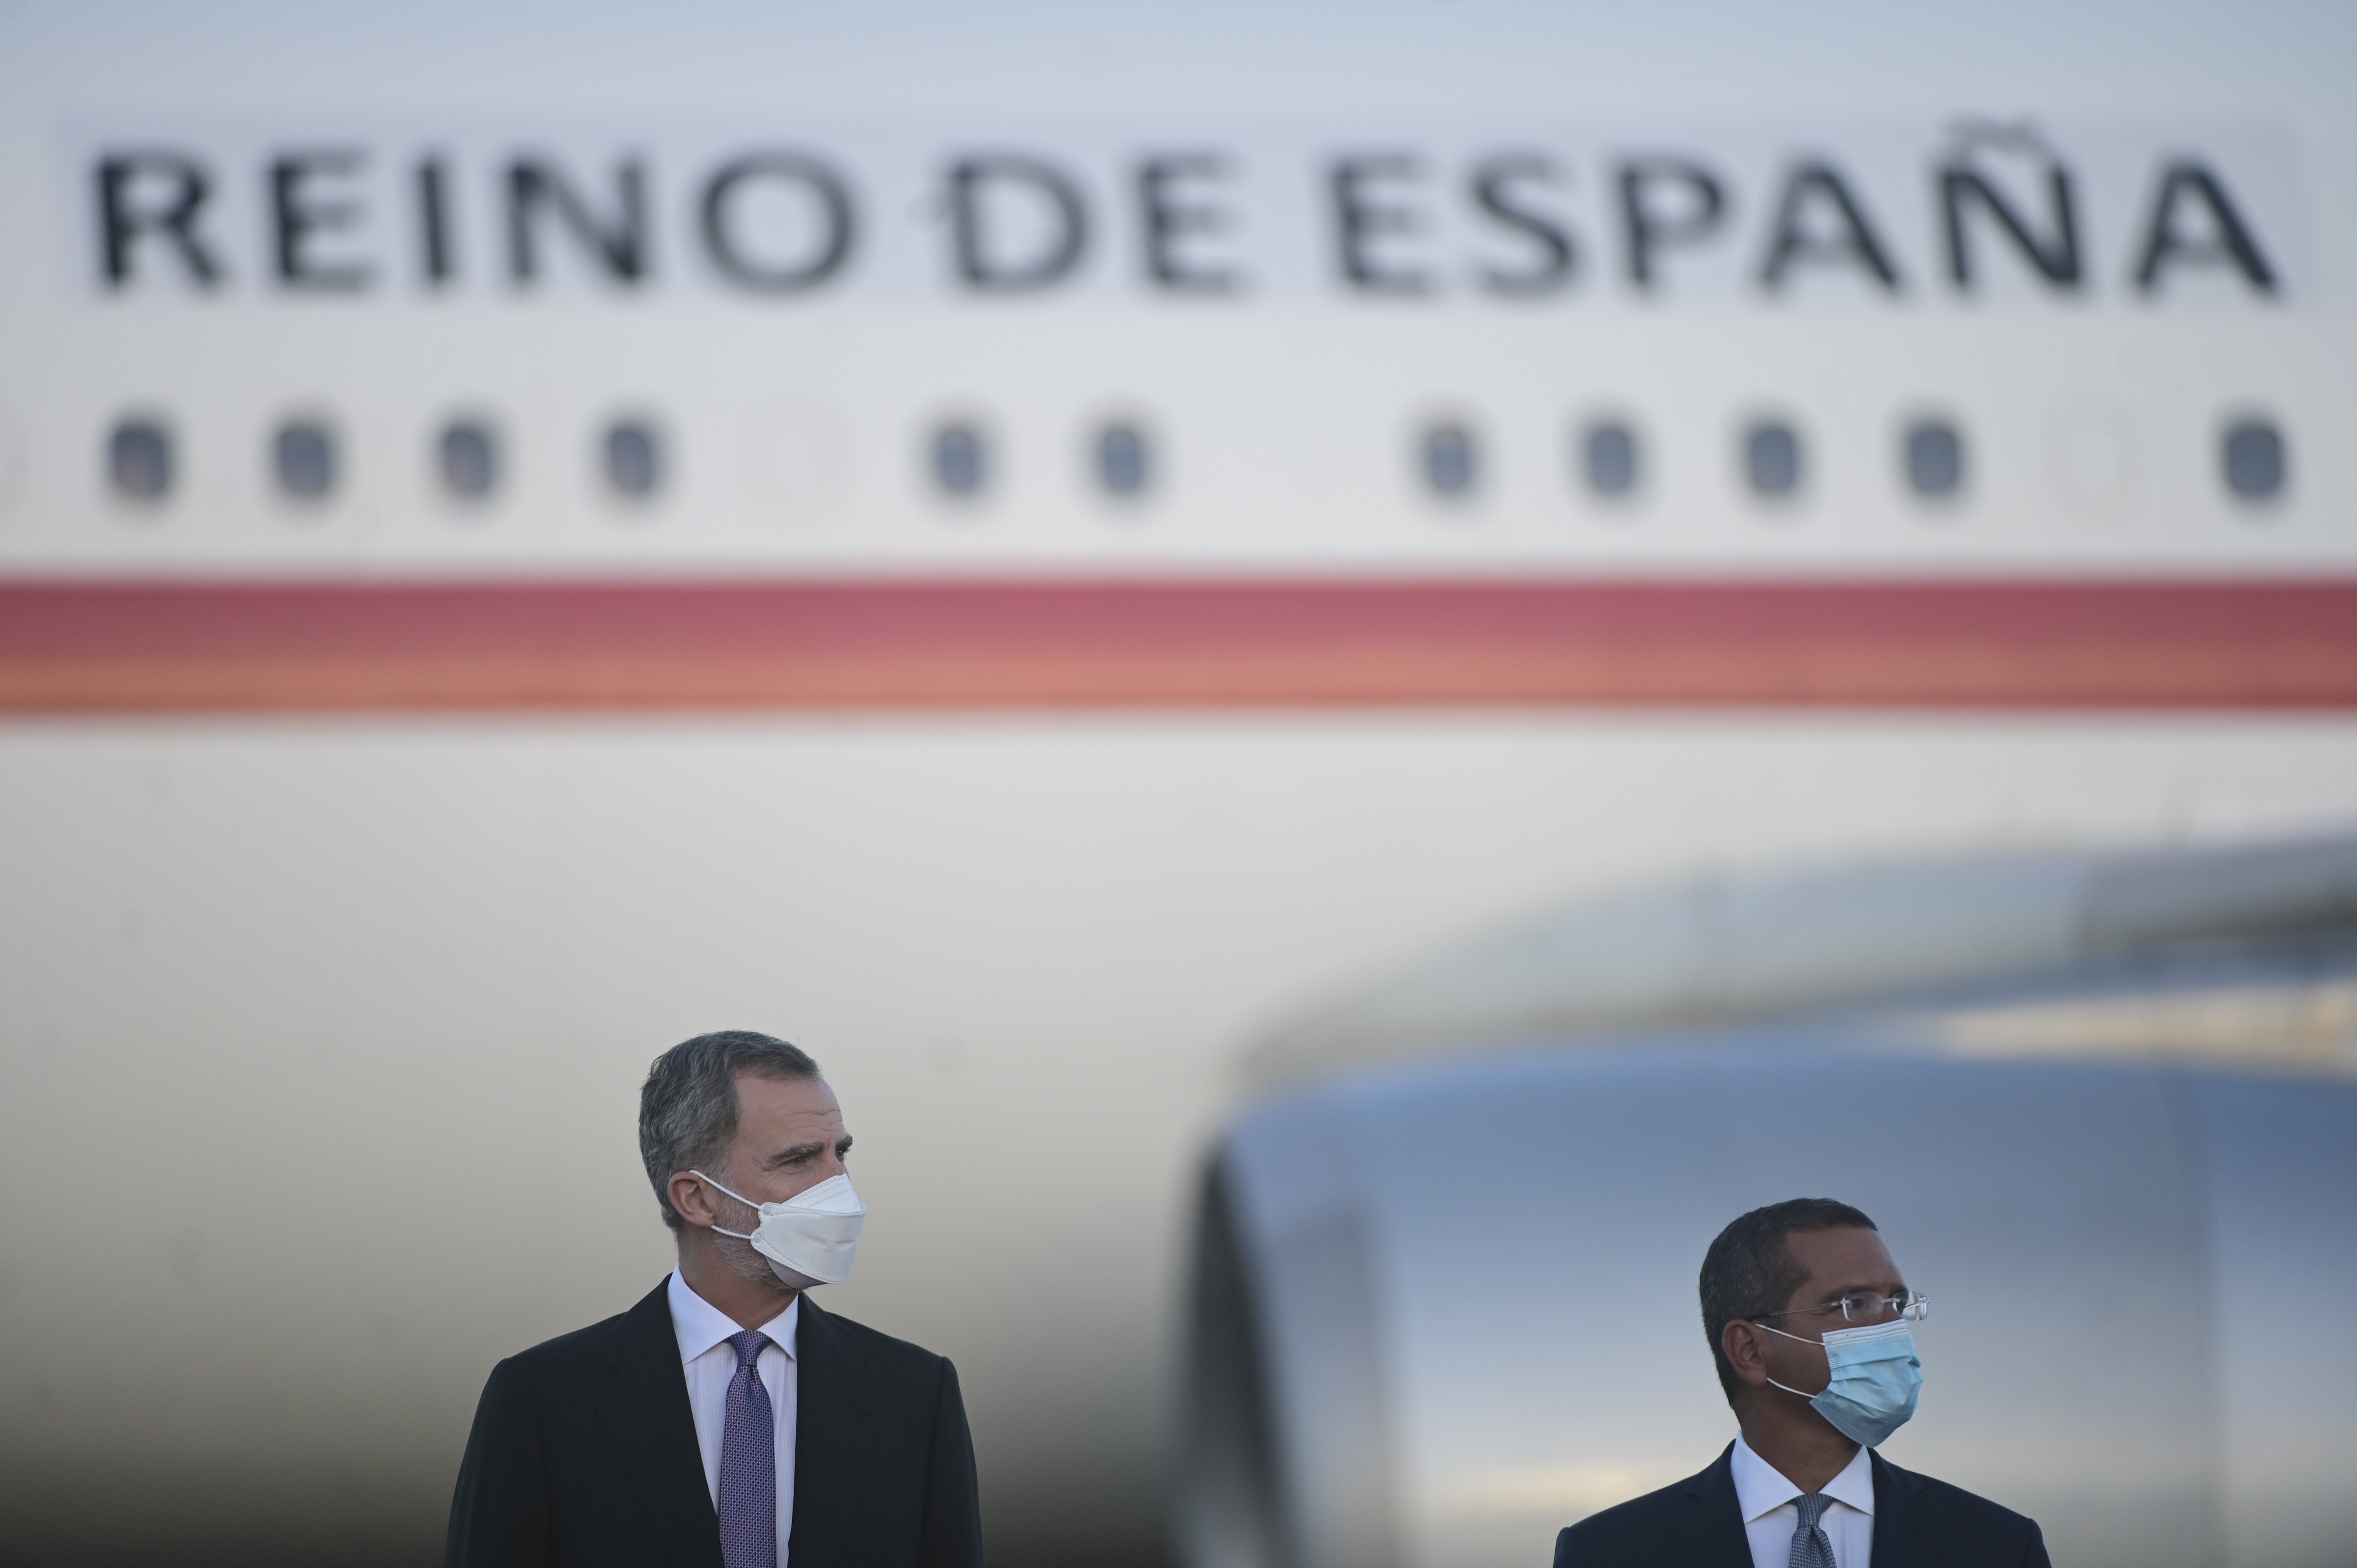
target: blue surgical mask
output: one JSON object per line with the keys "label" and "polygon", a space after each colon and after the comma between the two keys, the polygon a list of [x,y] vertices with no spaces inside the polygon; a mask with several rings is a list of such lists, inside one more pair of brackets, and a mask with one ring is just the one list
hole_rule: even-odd
{"label": "blue surgical mask", "polygon": [[[1829,1363],[1830,1379],[1824,1391],[1813,1396],[1770,1380],[1773,1386],[1805,1398],[1838,1432],[1869,1449],[1884,1442],[1913,1415],[1921,1381],[1921,1365],[1907,1322],[1896,1320],[1826,1333],[1821,1341]],[[1817,1343],[1760,1324],[1770,1331],[1809,1343]]]}

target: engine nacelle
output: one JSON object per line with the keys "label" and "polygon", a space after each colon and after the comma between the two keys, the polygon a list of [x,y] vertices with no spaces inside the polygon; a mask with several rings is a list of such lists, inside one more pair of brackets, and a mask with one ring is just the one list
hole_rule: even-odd
{"label": "engine nacelle", "polygon": [[2357,1285],[2357,1085],[2165,1067],[1954,1059],[1788,1031],[1779,1035],[1463,1059],[1332,1080],[1249,1111],[1221,1143],[1205,1187],[1197,1258],[1181,1530],[1188,1568],[1543,1568],[1562,1525],[1702,1469],[1735,1434],[1700,1325],[1695,1280],[1706,1243],[1738,1212],[1788,1197],[1836,1197],[1873,1216],[1910,1283],[1934,1303],[1918,1335],[1925,1377],[1918,1416],[1886,1446],[1891,1460],[1988,1496],[2040,1521],[2057,1562],[2129,1568],[2345,1564],[2357,1549],[2357,1342],[2339,1327]]}

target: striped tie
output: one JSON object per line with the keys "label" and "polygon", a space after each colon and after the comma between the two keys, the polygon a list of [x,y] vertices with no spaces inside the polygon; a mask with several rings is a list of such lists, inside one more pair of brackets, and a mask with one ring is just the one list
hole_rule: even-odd
{"label": "striped tie", "polygon": [[[1828,1536],[1820,1525],[1820,1520],[1833,1499],[1822,1493],[1803,1494],[1795,1499],[1798,1511],[1798,1522],[1792,1537],[1789,1558],[1789,1568],[1835,1568],[1835,1561]],[[729,1568],[737,1568],[732,1558]]]}
{"label": "striped tie", "polygon": [[719,1527],[725,1568],[777,1568],[777,1526],[775,1431],[771,1402],[758,1371],[759,1354],[771,1342],[760,1332],[748,1329],[729,1338],[738,1361],[727,1389],[718,1491]]}

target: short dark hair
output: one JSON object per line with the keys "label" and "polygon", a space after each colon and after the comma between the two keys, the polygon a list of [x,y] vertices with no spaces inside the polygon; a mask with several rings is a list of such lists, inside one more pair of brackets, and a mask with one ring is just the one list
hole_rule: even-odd
{"label": "short dark hair", "polygon": [[1727,1324],[1781,1311],[1807,1276],[1785,1243],[1790,1233],[1838,1229],[1877,1230],[1869,1217],[1851,1206],[1827,1198],[1795,1198],[1757,1208],[1739,1216],[1722,1230],[1707,1249],[1699,1277],[1699,1295],[1704,1325],[1722,1388],[1731,1405],[1739,1384],[1721,1346]]}
{"label": "short dark hair", "polygon": [[675,1230],[684,1224],[667,1196],[670,1176],[683,1170],[707,1168],[726,1151],[737,1130],[739,1110],[735,1079],[744,1073],[786,1081],[819,1078],[820,1067],[809,1055],[785,1041],[754,1031],[725,1030],[697,1036],[673,1047],[654,1060],[641,1090],[639,1126],[640,1155],[666,1225]]}

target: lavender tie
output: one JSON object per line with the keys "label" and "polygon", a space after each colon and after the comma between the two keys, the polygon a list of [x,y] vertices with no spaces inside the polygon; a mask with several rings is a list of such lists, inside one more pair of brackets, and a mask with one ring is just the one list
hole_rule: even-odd
{"label": "lavender tie", "polygon": [[772,1406],[757,1369],[760,1351],[772,1342],[759,1331],[748,1330],[729,1337],[738,1361],[727,1389],[718,1490],[719,1530],[726,1568],[777,1568],[777,1524],[775,1431]]}
{"label": "lavender tie", "polygon": [[[1819,1523],[1833,1499],[1822,1493],[1803,1494],[1795,1499],[1799,1515],[1789,1554],[1790,1568],[1836,1568],[1829,1538]],[[730,1568],[735,1568],[735,1560],[731,1559]]]}

